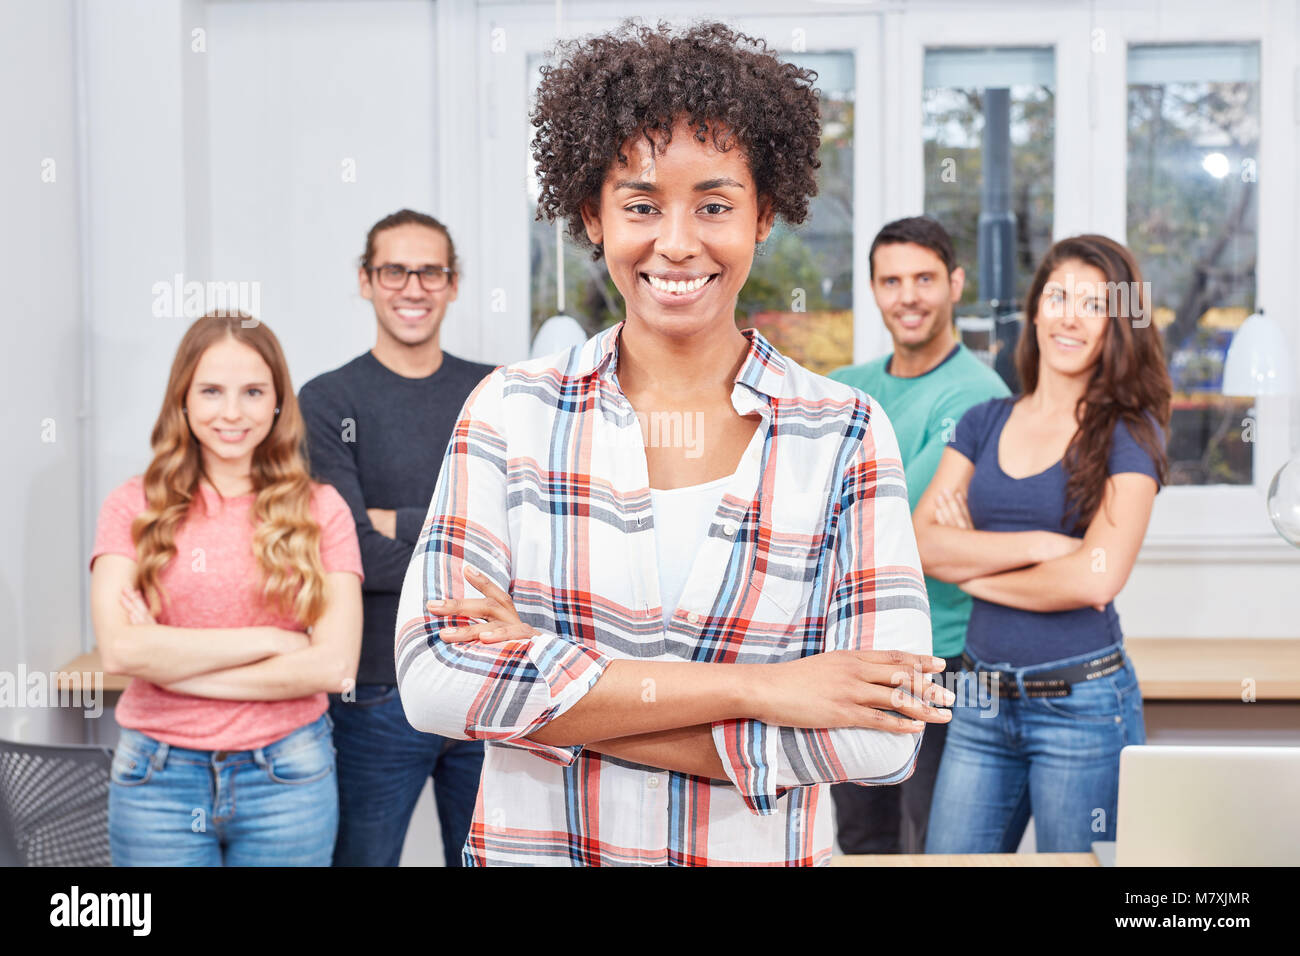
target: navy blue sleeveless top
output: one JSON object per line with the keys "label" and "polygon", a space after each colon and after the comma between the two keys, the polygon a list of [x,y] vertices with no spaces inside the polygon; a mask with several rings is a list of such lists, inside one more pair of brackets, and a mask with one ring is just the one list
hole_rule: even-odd
{"label": "navy blue sleeveless top", "polygon": [[[990,400],[971,407],[959,421],[950,445],[975,465],[966,498],[973,526],[978,530],[1001,532],[1045,530],[1082,537],[1065,526],[1067,475],[1060,460],[1042,472],[1017,480],[1003,473],[997,456],[1000,435],[1018,396]],[[974,599],[965,643],[972,655],[989,664],[1007,663],[1017,667],[1041,664],[1080,655],[1123,641],[1119,618],[1112,601],[1102,613],[1091,607],[1055,612],[1034,612]],[[1120,420],[1115,426],[1108,466],[1109,474],[1133,472],[1149,475],[1159,483],[1155,463]]]}

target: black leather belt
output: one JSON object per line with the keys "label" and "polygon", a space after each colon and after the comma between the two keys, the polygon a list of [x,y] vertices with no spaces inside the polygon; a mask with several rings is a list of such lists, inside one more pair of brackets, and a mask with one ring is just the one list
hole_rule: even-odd
{"label": "black leather belt", "polygon": [[[1072,693],[1071,684],[1107,676],[1122,668],[1125,663],[1124,651],[1120,649],[1103,656],[1066,667],[1036,673],[1033,679],[1025,678],[1023,682],[1028,697],[1055,697],[1066,696]],[[979,670],[970,656],[963,650],[962,657],[963,668],[980,676],[986,676],[991,686],[1000,697],[1010,699],[1020,697],[1019,687],[1013,673],[996,670]]]}

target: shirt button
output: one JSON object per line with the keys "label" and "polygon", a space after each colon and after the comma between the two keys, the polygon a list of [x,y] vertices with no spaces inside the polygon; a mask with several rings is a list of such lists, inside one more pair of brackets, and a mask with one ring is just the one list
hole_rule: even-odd
{"label": "shirt button", "polygon": [[650,789],[658,789],[660,781],[657,775],[650,775],[647,780],[647,787]]}
{"label": "shirt button", "polygon": [[696,612],[690,612],[687,616],[688,621],[693,624],[697,624],[700,622],[701,618],[700,614]]}
{"label": "shirt button", "polygon": [[726,521],[722,526],[722,531],[725,536],[733,536],[737,531],[739,527],[734,521]]}

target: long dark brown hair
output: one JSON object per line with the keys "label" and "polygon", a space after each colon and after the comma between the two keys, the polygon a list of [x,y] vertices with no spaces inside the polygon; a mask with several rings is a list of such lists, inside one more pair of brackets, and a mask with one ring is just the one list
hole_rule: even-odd
{"label": "long dark brown hair", "polygon": [[1133,437],[1155,462],[1161,486],[1167,479],[1167,458],[1162,437],[1155,424],[1168,431],[1172,390],[1159,331],[1151,320],[1151,307],[1136,258],[1126,247],[1102,235],[1086,234],[1061,240],[1051,247],[1037,270],[1025,301],[1025,321],[1016,350],[1016,366],[1024,394],[1032,394],[1038,385],[1040,358],[1036,329],[1040,299],[1050,274],[1065,261],[1078,261],[1101,270],[1112,293],[1106,296],[1108,321],[1099,357],[1074,413],[1078,428],[1065,453],[1067,520],[1074,518],[1074,530],[1081,533],[1093,519],[1103,500],[1114,428],[1123,419]]}

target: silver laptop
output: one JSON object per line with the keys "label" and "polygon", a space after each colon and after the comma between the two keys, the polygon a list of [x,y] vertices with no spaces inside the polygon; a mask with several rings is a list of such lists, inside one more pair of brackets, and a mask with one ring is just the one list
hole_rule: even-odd
{"label": "silver laptop", "polygon": [[1254,746],[1129,746],[1121,751],[1115,860],[1116,866],[1255,866],[1300,864],[1300,747]]}

